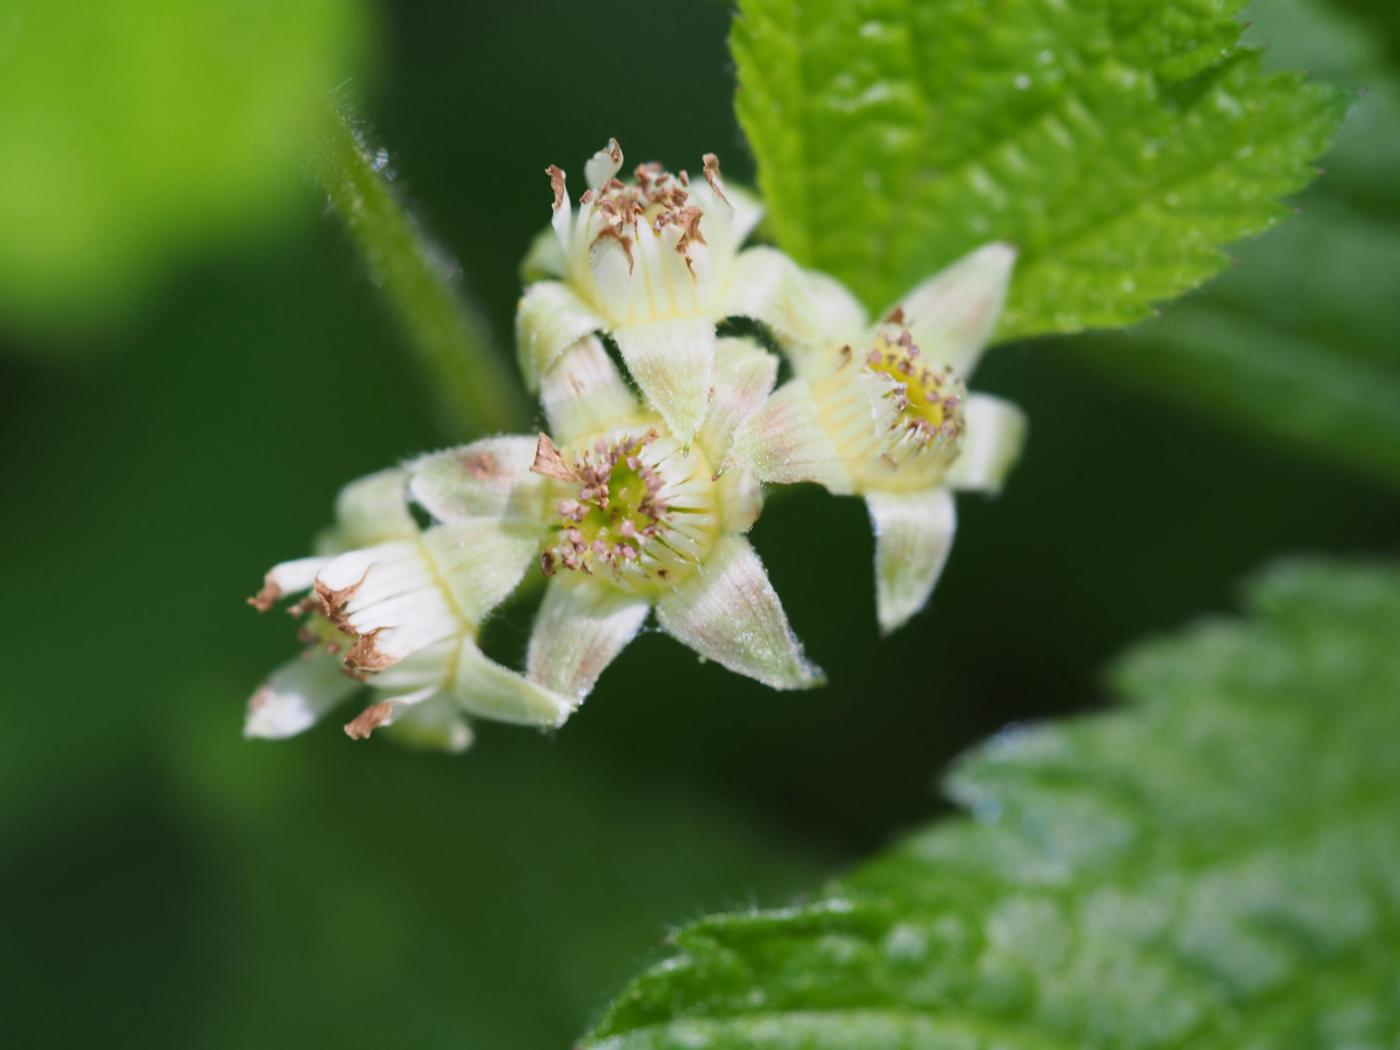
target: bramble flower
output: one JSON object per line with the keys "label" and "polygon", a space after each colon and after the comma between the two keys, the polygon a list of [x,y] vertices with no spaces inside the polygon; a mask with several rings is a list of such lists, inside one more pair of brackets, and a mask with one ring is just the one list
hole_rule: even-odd
{"label": "bramble flower", "polygon": [[746,339],[720,339],[714,344],[713,395],[706,421],[687,446],[659,415],[639,405],[597,338],[589,334],[543,376],[541,398],[552,435],[495,437],[424,457],[411,466],[410,494],[431,516],[451,526],[475,524],[534,539],[529,552],[512,546],[512,574],[532,561],[549,581],[527,650],[529,680],[579,703],[590,691],[601,673],[639,631],[653,608],[661,629],[708,659],[780,690],[818,685],[821,673],[807,662],[756,553],[744,535],[761,508],[761,490],[750,472],[729,457],[735,427],[772,391],[778,360]]}
{"label": "bramble flower", "polygon": [[916,287],[879,323],[869,328],[864,310],[832,278],[810,274],[806,307],[789,315],[783,337],[797,377],[775,392],[745,424],[738,443],[760,480],[779,483],[816,482],[835,493],[864,496],[876,536],[877,611],[882,632],[896,630],[926,604],[949,553],[955,527],[954,490],[996,492],[1019,453],[1026,423],[1020,409],[998,398],[968,393],[964,385],[999,318],[1016,255],[1010,246],[990,243]]}
{"label": "bramble flower", "polygon": [[633,183],[616,179],[624,158],[615,138],[585,164],[586,189],[575,213],[562,169],[548,168],[553,190],[553,235],[538,240],[526,267],[531,274],[551,277],[528,286],[517,312],[517,339],[523,372],[532,391],[569,348],[595,331],[608,333],[615,341],[633,379],[680,444],[687,446],[704,419],[714,366],[717,322],[739,316],[762,320],[783,309],[781,297],[796,269],[786,256],[768,247],[739,248],[760,218],[762,207],[749,194],[723,184],[715,155],[703,156],[703,179],[692,181],[684,170],[675,176],[653,163],[637,166]]}
{"label": "bramble flower", "polygon": [[337,502],[337,526],[322,542],[323,555],[281,563],[268,572],[263,589],[250,602],[264,612],[286,597],[306,593],[288,609],[302,621],[303,654],[274,672],[249,702],[244,735],[280,739],[303,731],[362,687],[369,687],[373,699],[344,729],[352,738],[363,739],[379,728],[402,741],[460,752],[472,741],[466,715],[549,728],[563,723],[575,707],[569,700],[490,660],[475,644],[480,621],[519,584],[519,552],[533,553],[533,540],[481,522],[470,521],[420,528],[406,503],[407,472],[393,468],[354,482],[343,490]]}

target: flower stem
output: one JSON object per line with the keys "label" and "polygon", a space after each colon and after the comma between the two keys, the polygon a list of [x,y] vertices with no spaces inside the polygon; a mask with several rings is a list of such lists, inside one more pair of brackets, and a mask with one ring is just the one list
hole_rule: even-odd
{"label": "flower stem", "polygon": [[456,268],[429,240],[393,190],[385,173],[386,154],[369,149],[345,108],[333,105],[311,152],[311,170],[360,249],[371,276],[397,316],[418,365],[438,401],[447,426],[454,436],[519,429],[531,418],[521,385],[461,287]]}

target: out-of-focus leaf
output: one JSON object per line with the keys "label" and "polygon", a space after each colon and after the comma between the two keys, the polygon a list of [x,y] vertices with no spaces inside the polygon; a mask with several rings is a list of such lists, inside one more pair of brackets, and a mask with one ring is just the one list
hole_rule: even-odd
{"label": "out-of-focus leaf", "polygon": [[1176,296],[1215,274],[1227,260],[1218,246],[1269,227],[1285,213],[1277,200],[1304,187],[1344,111],[1340,92],[1290,73],[1261,74],[1258,54],[1239,46],[1241,0],[1199,0],[1165,5],[1158,0],[947,0],[913,5],[884,0],[742,0],[731,40],[739,75],[738,114],[754,150],[776,240],[800,261],[843,278],[872,308],[886,305],[915,282],[979,244],[1002,238],[1022,252],[1000,335],[1004,338],[1123,325],[1149,316],[1151,304]]}
{"label": "out-of-focus leaf", "polygon": [[180,255],[207,238],[240,235],[266,217],[296,183],[299,148],[319,117],[321,101],[353,67],[365,26],[360,0],[77,0],[11,0],[0,7],[0,230],[0,317],[25,326],[63,327],[95,320],[147,289]]}
{"label": "out-of-focus leaf", "polygon": [[806,1050],[928,1048],[1068,1050],[1072,1047],[1389,1047],[1400,1038],[1400,649],[1400,569],[1301,562],[1278,566],[1250,588],[1250,620],[1215,622],[1136,650],[1115,675],[1129,706],[1108,714],[1004,733],[959,763],[947,786],[969,815],[922,832],[809,902],[786,910],[721,915],[687,926],[675,936],[676,954],[636,981],[613,1005],[587,1045],[602,1050]]}
{"label": "out-of-focus leaf", "polygon": [[1303,214],[1268,236],[1239,247],[1239,266],[1161,317],[1127,333],[1097,337],[1075,352],[1078,358],[1157,394],[1390,481],[1400,484],[1400,180],[1400,78],[1381,60],[1372,34],[1314,0],[1275,0],[1257,7],[1254,31],[1276,61],[1306,65],[1344,84],[1366,89],[1328,159],[1328,174],[1303,200]]}

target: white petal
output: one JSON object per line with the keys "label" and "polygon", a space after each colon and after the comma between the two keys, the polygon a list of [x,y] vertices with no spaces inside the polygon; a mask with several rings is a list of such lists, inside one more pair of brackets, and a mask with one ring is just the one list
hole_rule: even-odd
{"label": "white petal", "polygon": [[616,138],[610,138],[606,147],[597,151],[585,164],[585,178],[590,189],[599,190],[621,170],[624,157],[620,146]]}
{"label": "white petal", "polygon": [[432,527],[423,535],[423,544],[429,553],[438,578],[447,588],[459,615],[474,627],[479,626],[488,613],[515,590],[528,567],[536,561],[545,530],[543,526],[530,527],[528,523],[482,518],[450,525]]}
{"label": "white petal", "polygon": [[970,374],[994,330],[1002,312],[1016,257],[1016,250],[1008,244],[992,243],[979,248],[923,282],[901,300],[899,306],[915,342],[925,355],[947,364],[965,378]]}
{"label": "white petal", "polygon": [[831,437],[823,425],[808,382],[798,378],[782,386],[742,425],[734,443],[734,451],[764,481],[776,483],[815,482],[838,494],[851,493],[854,483]]}
{"label": "white petal", "polygon": [[712,184],[707,179],[691,179],[690,193],[703,210],[702,233],[715,250],[732,257],[762,218],[764,209],[758,197],[739,186],[722,182],[715,168],[716,183]]}
{"label": "white petal", "polygon": [[686,581],[657,603],[657,617],[662,629],[706,658],[776,689],[808,688],[823,683],[822,672],[807,661],[758,556],[746,539],[735,535],[722,538],[707,558],[699,574]]}
{"label": "white petal", "polygon": [[346,658],[347,665],[364,672],[378,672],[466,629],[464,623],[441,586],[424,547],[416,541],[398,541],[347,553],[334,559],[317,576],[316,589],[324,613],[343,630],[359,636]]}
{"label": "white petal", "polygon": [[271,739],[287,738],[308,729],[333,707],[346,699],[361,687],[361,683],[345,674],[338,660],[322,652],[298,658],[277,669],[249,700],[244,730],[244,736]]}
{"label": "white petal", "polygon": [[725,316],[745,316],[766,324],[801,372],[805,357],[847,343],[863,342],[868,318],[862,305],[835,279],[813,271],[803,271],[785,254],[768,247],[753,247],[742,252],[735,262],[732,279],[720,311]]}
{"label": "white petal", "polygon": [[440,694],[430,699],[406,707],[384,727],[383,733],[396,743],[408,747],[457,753],[465,751],[473,742],[473,734],[469,724],[450,698]]}
{"label": "white petal", "polygon": [[564,278],[567,270],[567,257],[555,231],[551,228],[542,231],[534,238],[528,251],[520,266],[520,275],[523,283],[527,285],[539,281]]}
{"label": "white petal", "polygon": [[581,702],[591,691],[599,675],[639,631],[646,618],[650,604],[649,600],[614,589],[609,584],[571,575],[556,577],[549,585],[534,624],[527,657],[529,678],[553,691]]}
{"label": "white petal", "polygon": [[551,224],[561,251],[567,252],[570,243],[572,220],[572,206],[567,189],[565,171],[552,165],[545,170],[551,181],[551,187],[553,194]]}
{"label": "white petal", "polygon": [[525,380],[530,390],[538,389],[540,378],[565,350],[580,339],[606,326],[569,287],[557,281],[542,281],[528,286],[518,305],[515,322],[518,357]]}
{"label": "white petal", "polygon": [[573,699],[555,692],[493,661],[470,642],[464,642],[461,647],[451,694],[463,709],[475,716],[511,723],[556,728],[565,722],[578,705]]}
{"label": "white petal", "polygon": [[726,186],[725,193],[733,209],[726,234],[735,252],[761,221],[764,211],[760,198],[742,187],[731,184]]}
{"label": "white petal", "polygon": [[378,698],[364,708],[343,727],[346,735],[355,740],[368,739],[377,729],[389,727],[409,715],[414,707],[429,702],[438,695],[438,686],[434,684],[410,693],[384,698]]}
{"label": "white petal", "polygon": [[1027,424],[1024,413],[1015,405],[1002,399],[986,395],[974,394],[967,399],[965,406],[966,429],[962,448],[946,479],[946,483],[955,490],[972,490],[994,494],[1000,491],[1005,477],[1019,457],[1024,442]]}
{"label": "white petal", "polygon": [[[654,236],[644,229],[639,232],[636,224],[625,235],[628,239],[626,244],[616,236],[592,232],[584,258],[588,273],[593,283],[590,298],[607,322],[595,327],[606,328],[627,322],[633,310],[634,298],[639,301],[639,309],[646,308],[646,286],[637,257],[647,243],[640,235],[654,241]],[[613,230],[610,222],[600,217],[598,229]],[[588,278],[575,272],[575,280],[586,282]],[[584,214],[595,211],[594,206],[590,204]]]}
{"label": "white petal", "polygon": [[778,359],[749,338],[725,338],[717,340],[711,400],[698,442],[717,470],[724,462],[738,427],[761,406],[773,389],[778,370]]}
{"label": "white petal", "polygon": [[422,456],[408,465],[409,491],[413,499],[438,521],[452,523],[483,517],[531,518],[536,516],[543,494],[543,479],[529,470],[534,460],[537,438],[524,436],[499,436]]}
{"label": "white petal", "polygon": [[285,596],[296,594],[310,589],[317,574],[331,559],[325,557],[306,557],[277,564],[265,574],[262,589],[247,601],[261,612],[266,612]]}
{"label": "white petal", "polygon": [[390,468],[351,482],[339,492],[336,503],[336,523],[338,538],[348,548],[369,546],[393,540],[413,537],[419,532],[408,507],[406,490],[407,474],[402,468]]}
{"label": "white petal", "polygon": [[637,384],[650,403],[662,416],[675,437],[687,445],[697,432],[705,416],[714,367],[715,339],[714,324],[708,320],[670,320],[617,328],[613,333],[624,361]]}
{"label": "white petal", "polygon": [[590,335],[568,349],[542,379],[540,398],[551,435],[561,443],[567,444],[575,439],[632,422],[640,412],[639,404],[598,338]]}
{"label": "white petal", "polygon": [[952,544],[956,522],[953,497],[946,488],[904,493],[867,493],[866,500],[876,537],[875,567],[878,618],[882,632],[887,634],[901,626],[924,607],[945,564]]}

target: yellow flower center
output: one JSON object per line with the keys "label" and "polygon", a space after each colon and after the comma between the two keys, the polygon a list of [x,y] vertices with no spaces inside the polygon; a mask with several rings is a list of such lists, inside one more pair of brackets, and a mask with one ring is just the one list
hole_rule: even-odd
{"label": "yellow flower center", "polygon": [[920,452],[934,445],[948,447],[955,457],[965,426],[964,407],[966,389],[949,365],[934,366],[923,359],[908,330],[901,327],[888,327],[881,330],[866,358],[866,367],[873,373],[887,377],[893,382],[886,396],[894,400],[899,412],[895,427],[905,429]]}
{"label": "yellow flower center", "polygon": [[695,449],[685,451],[674,441],[651,429],[600,439],[571,458],[542,443],[535,469],[563,483],[562,496],[554,504],[555,522],[541,555],[541,571],[550,576],[562,569],[594,575],[632,591],[672,584],[699,564],[712,545],[718,529],[718,492],[709,467]]}

